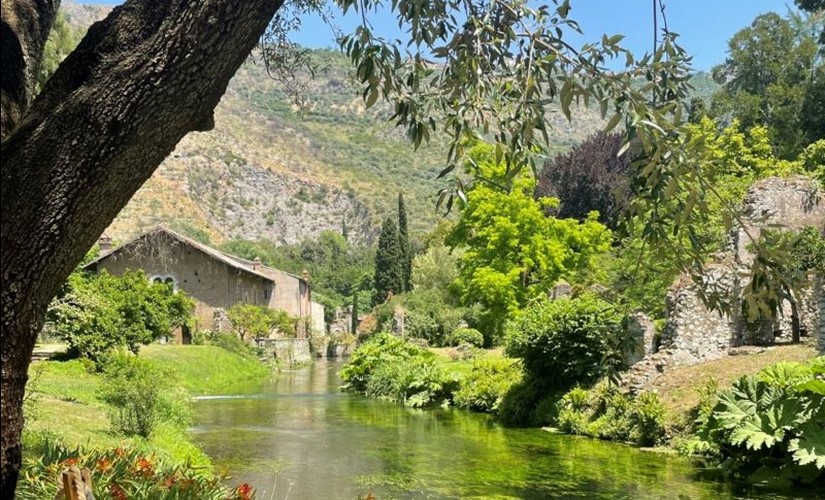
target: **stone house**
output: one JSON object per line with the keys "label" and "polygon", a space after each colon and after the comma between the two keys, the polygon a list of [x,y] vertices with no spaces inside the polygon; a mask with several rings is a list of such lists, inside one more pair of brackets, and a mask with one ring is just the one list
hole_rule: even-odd
{"label": "stone house", "polygon": [[[195,300],[196,329],[228,330],[230,326],[224,312],[237,303],[251,304],[282,310],[300,319],[298,327],[298,337],[306,337],[313,330],[324,332],[323,306],[312,301],[308,273],[301,277],[263,265],[258,258],[251,261],[225,253],[193,240],[164,227],[157,227],[112,250],[106,237],[100,238],[101,256],[84,267],[88,270],[98,272],[102,270],[118,275],[128,270],[142,269],[152,281],[169,283],[177,290],[182,290]],[[187,343],[191,340],[191,332],[183,331],[176,334],[178,342]]]}

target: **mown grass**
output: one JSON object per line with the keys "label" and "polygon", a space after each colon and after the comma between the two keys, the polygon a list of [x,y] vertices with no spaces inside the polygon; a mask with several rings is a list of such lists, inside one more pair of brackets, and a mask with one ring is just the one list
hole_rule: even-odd
{"label": "mown grass", "polygon": [[[121,446],[137,447],[180,463],[188,461],[197,466],[210,466],[210,460],[192,441],[187,428],[163,422],[159,423],[148,438],[122,435],[112,431],[109,417],[110,407],[100,399],[101,388],[105,382],[101,374],[89,370],[81,360],[36,362],[31,367],[25,407],[26,425],[24,432],[24,456],[38,456],[46,440],[57,441],[69,447],[115,448]],[[196,395],[224,391],[237,384],[265,378],[271,371],[256,359],[243,357],[215,346],[169,346],[153,345],[143,348],[140,355],[171,371],[174,386],[185,388],[184,394]]]}
{"label": "mown grass", "polygon": [[446,371],[456,374],[460,377],[464,377],[471,372],[474,361],[478,359],[493,358],[500,358],[505,357],[502,348],[478,350],[476,356],[472,359],[461,360],[452,358],[451,353],[455,351],[455,348],[449,347],[443,347],[437,348],[433,347],[428,349],[436,355],[436,363]]}
{"label": "mown grass", "polygon": [[202,345],[150,345],[141,349],[141,355],[175,372],[182,387],[194,395],[222,393],[228,389],[251,380],[263,379],[271,371],[256,359],[238,355],[216,346]]}

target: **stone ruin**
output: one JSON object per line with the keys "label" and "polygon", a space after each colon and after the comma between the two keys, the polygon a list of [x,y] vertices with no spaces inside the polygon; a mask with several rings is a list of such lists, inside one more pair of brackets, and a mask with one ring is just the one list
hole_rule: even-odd
{"label": "stone ruin", "polygon": [[[659,346],[652,347],[644,334],[635,333],[641,343],[636,353],[628,355],[628,361],[633,365],[625,376],[623,385],[632,392],[643,389],[668,367],[693,364],[723,357],[743,346],[772,344],[778,339],[790,339],[790,309],[787,303],[782,305],[782,313],[775,321],[749,324],[741,313],[742,291],[749,270],[754,261],[754,256],[748,249],[752,237],[757,239],[765,228],[795,230],[810,226],[817,228],[825,234],[825,204],[822,187],[815,181],[805,177],[798,176],[785,179],[772,177],[755,183],[749,190],[744,200],[740,221],[731,233],[728,245],[706,268],[699,286],[687,275],[681,276],[668,292],[666,300],[667,320]],[[812,286],[804,291],[798,308],[802,333],[815,338],[820,352],[825,352],[825,278],[820,274],[814,277]],[[733,304],[731,316],[707,308],[700,298],[697,285],[706,290],[715,287],[728,292]],[[641,351],[646,355],[639,359]]]}

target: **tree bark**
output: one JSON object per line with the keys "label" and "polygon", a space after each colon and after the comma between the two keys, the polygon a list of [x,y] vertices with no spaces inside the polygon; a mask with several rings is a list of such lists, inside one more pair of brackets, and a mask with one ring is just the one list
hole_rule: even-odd
{"label": "tree bark", "polygon": [[59,0],[19,0],[15,1],[4,1],[0,6],[0,52],[2,56],[2,71],[0,71],[0,139],[5,138],[23,114],[32,97],[36,73],[41,62],[44,48],[60,2]]}
{"label": "tree bark", "polygon": [[[64,61],[19,122],[3,108],[2,181],[0,188],[0,224],[2,288],[2,407],[0,458],[2,462],[2,498],[12,498],[21,463],[22,400],[33,346],[49,301],[96,239],[186,133],[207,130],[213,127],[213,112],[233,74],[242,63],[284,0],[146,0],[131,0],[113,10],[106,19],[93,25],[76,50]],[[5,47],[2,72],[6,73]],[[2,12],[6,21],[6,0]]]}
{"label": "tree bark", "polygon": [[791,334],[793,343],[799,343],[801,339],[801,327],[799,313],[797,304],[796,299],[792,297],[790,301],[791,313]]}

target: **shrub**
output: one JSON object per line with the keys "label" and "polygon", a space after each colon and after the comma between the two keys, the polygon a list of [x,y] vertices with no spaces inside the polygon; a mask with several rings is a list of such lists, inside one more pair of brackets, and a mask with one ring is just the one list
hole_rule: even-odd
{"label": "shrub", "polygon": [[342,388],[364,393],[369,396],[401,402],[409,406],[418,407],[446,401],[450,398],[457,385],[457,380],[451,375],[446,373],[435,363],[434,354],[403,339],[383,332],[357,348],[339,374],[345,383]]}
{"label": "shrub", "polygon": [[282,337],[295,338],[299,319],[290,315],[285,311],[249,304],[238,303],[234,305],[226,312],[233,329],[243,341],[249,338],[266,337],[272,332],[277,331]]}
{"label": "shrub", "polygon": [[535,410],[541,397],[537,384],[534,383],[525,375],[521,382],[514,384],[501,400],[498,411],[499,420],[506,426],[525,427],[534,425],[535,419]]}
{"label": "shrub", "polygon": [[432,357],[416,356],[410,358],[395,360],[397,361],[386,360],[377,366],[368,380],[365,393],[369,396],[403,403],[407,406],[420,407],[442,402],[449,399],[457,382],[436,365]]}
{"label": "shrub", "polygon": [[185,426],[189,419],[188,405],[174,401],[169,389],[171,373],[158,367],[150,361],[136,356],[123,353],[115,353],[108,358],[104,366],[104,378],[106,382],[101,391],[101,399],[112,406],[110,417],[114,430],[129,435],[149,436],[159,420],[174,421]]}
{"label": "shrub", "polygon": [[645,392],[640,394],[633,400],[632,409],[630,416],[632,428],[631,439],[638,444],[644,446],[651,446],[661,442],[664,438],[665,434],[665,429],[666,411],[658,396],[652,393]]}
{"label": "shrub", "polygon": [[744,376],[734,382],[731,388],[721,391],[715,405],[705,421],[700,423],[697,436],[719,450],[722,467],[728,474],[754,482],[767,482],[787,486],[796,483],[814,483],[825,475],[825,441],[822,430],[825,425],[825,358],[819,357],[805,364],[785,362],[767,367],[754,376]]}
{"label": "shrub", "polygon": [[650,446],[661,442],[664,437],[665,409],[658,397],[652,393],[643,393],[634,398],[621,393],[615,388],[603,383],[589,390],[576,387],[567,392],[558,402],[556,408],[558,413],[553,422],[559,430],[572,434],[584,435],[603,439],[635,443],[639,445]]}
{"label": "shrub", "polygon": [[456,346],[463,344],[468,344],[477,347],[482,347],[484,342],[483,335],[476,329],[464,327],[460,327],[452,331],[452,332],[447,338],[447,345]]}
{"label": "shrub", "polygon": [[24,462],[20,480],[17,486],[16,497],[20,500],[40,500],[46,498],[56,498],[59,482],[55,480],[63,470],[71,466],[90,469],[93,479],[93,493],[96,498],[149,498],[163,500],[250,500],[254,494],[248,484],[244,484],[230,490],[222,485],[220,479],[201,467],[192,467],[188,464],[176,464],[134,448],[120,448],[109,450],[70,448],[48,441],[43,446],[43,455],[37,458],[28,458]]}
{"label": "shrub", "polygon": [[151,283],[142,271],[129,271],[118,277],[104,272],[97,275],[72,273],[58,297],[50,304],[47,316],[49,331],[69,344],[69,353],[99,362],[115,347],[122,346],[137,354],[140,347],[170,333],[175,327],[187,324],[191,319],[194,303],[182,293],[176,293],[169,285],[161,283]]}
{"label": "shrub", "polygon": [[526,370],[545,388],[565,390],[577,383],[588,383],[597,379],[604,371],[603,360],[611,354],[611,349],[618,343],[614,340],[621,328],[621,315],[608,303],[592,295],[587,295],[574,299],[541,300],[528,307],[521,316],[508,325],[506,337],[506,354],[522,359]]}
{"label": "shrub", "polygon": [[494,358],[476,360],[473,364],[471,371],[462,381],[460,387],[454,394],[454,402],[457,407],[475,411],[496,413],[504,397],[511,388],[520,381],[522,377],[521,368],[518,362],[510,359],[499,359]]}

